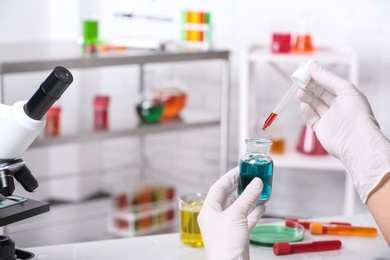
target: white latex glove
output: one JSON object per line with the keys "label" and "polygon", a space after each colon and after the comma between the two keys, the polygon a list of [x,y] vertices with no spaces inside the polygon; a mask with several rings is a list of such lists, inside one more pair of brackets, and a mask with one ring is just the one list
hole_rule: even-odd
{"label": "white latex glove", "polygon": [[255,206],[263,188],[263,184],[260,178],[256,178],[248,185],[240,196],[237,195],[237,190],[239,174],[239,167],[236,167],[220,178],[210,189],[205,200],[198,218],[198,222],[201,232],[208,260],[209,259],[215,260],[242,259],[249,259],[249,236],[251,231],[263,215],[265,211],[265,205]]}
{"label": "white latex glove", "polygon": [[306,89],[298,89],[298,96],[301,101],[301,110],[305,120],[313,129],[324,148],[331,154],[340,160],[352,177],[356,189],[362,201],[365,203],[372,192],[380,186],[381,182],[390,171],[390,142],[379,129],[379,125],[374,116],[371,108],[366,96],[362,93],[351,83],[329,72],[315,62],[309,65],[309,71],[312,79],[306,87]]}

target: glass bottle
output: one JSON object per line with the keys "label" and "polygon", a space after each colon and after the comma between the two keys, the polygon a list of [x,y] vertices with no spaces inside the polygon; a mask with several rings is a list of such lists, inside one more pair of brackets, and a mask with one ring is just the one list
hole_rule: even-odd
{"label": "glass bottle", "polygon": [[94,110],[94,129],[97,130],[104,130],[108,129],[108,113],[109,101],[110,97],[105,95],[96,95],[93,102]]}
{"label": "glass bottle", "polygon": [[47,111],[46,116],[45,135],[48,136],[58,136],[60,133],[60,113],[61,109],[62,108],[53,106]]}
{"label": "glass bottle", "polygon": [[273,169],[273,160],[269,156],[269,151],[273,141],[266,139],[261,138],[257,139],[245,139],[247,152],[241,159],[240,162],[240,177],[238,183],[238,194],[240,195],[248,184],[256,177],[258,177],[262,180],[264,185],[263,190],[258,200],[257,204],[265,204],[270,198],[271,193],[272,189]]}

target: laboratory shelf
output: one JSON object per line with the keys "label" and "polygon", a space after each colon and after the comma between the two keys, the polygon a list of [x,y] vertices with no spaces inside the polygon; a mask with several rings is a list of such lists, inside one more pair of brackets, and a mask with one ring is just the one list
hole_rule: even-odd
{"label": "laboratory shelf", "polygon": [[280,154],[271,154],[272,160],[273,158],[275,168],[303,169],[314,170],[326,170],[343,171],[344,168],[340,161],[330,155],[307,155],[300,153],[296,151],[289,151],[284,154],[278,155]]}
{"label": "laboratory shelf", "polygon": [[101,130],[95,131],[86,126],[84,128],[72,133],[63,133],[59,136],[50,137],[46,137],[42,134],[32,143],[31,147],[41,147],[51,145],[65,144],[75,142],[79,143],[86,142],[104,140],[104,139],[145,135],[161,133],[173,131],[180,131],[191,130],[210,127],[218,127],[220,124],[220,119],[218,115],[212,115],[206,112],[188,111],[183,111],[182,115],[178,118],[168,120],[155,123],[143,123],[135,120],[121,121],[121,124],[112,124],[108,130]]}
{"label": "laboratory shelf", "polygon": [[229,59],[229,51],[223,50],[197,51],[186,51],[182,50],[174,51],[164,51],[142,50],[137,49],[125,51],[107,52],[103,52],[91,54],[84,54],[80,45],[71,42],[65,43],[60,42],[54,43],[32,43],[28,45],[24,44],[0,45],[0,64],[2,74],[40,71],[45,70],[51,70],[56,66],[60,65],[69,68],[92,68],[108,66],[129,65],[135,65],[155,63],[185,62],[205,60],[223,59],[225,60]]}
{"label": "laboratory shelf", "polygon": [[253,62],[272,62],[279,63],[279,62],[299,64],[299,62],[306,61],[312,59],[322,63],[343,64],[349,64],[357,61],[357,55],[353,51],[353,50],[347,47],[343,48],[320,48],[316,49],[313,53],[303,54],[291,53],[285,54],[271,53],[267,47],[261,46],[252,46],[248,54],[248,61]]}
{"label": "laboratory shelf", "polygon": [[[139,153],[139,176],[145,176],[146,150],[145,138],[150,135],[167,132],[187,131],[211,127],[219,128],[219,170],[216,174],[226,173],[227,164],[229,80],[229,66],[230,52],[226,50],[211,50],[207,51],[185,50],[148,50],[134,49],[123,51],[100,52],[92,54],[84,54],[81,46],[73,42],[37,42],[39,43],[0,44],[0,103],[4,103],[6,91],[18,90],[12,86],[5,86],[7,76],[39,72],[51,71],[57,66],[62,66],[70,69],[93,69],[110,67],[114,69],[123,68],[138,68],[138,85],[128,85],[129,88],[135,89],[137,93],[143,93],[145,89],[146,67],[153,64],[169,65],[173,63],[218,62],[215,73],[220,80],[212,86],[220,91],[216,101],[219,105],[219,111],[212,113],[201,107],[189,106],[185,108],[177,119],[151,124],[141,123],[136,114],[135,108],[131,111],[116,113],[114,106],[110,109],[110,116],[109,129],[94,131],[93,126],[93,113],[80,113],[80,105],[67,107],[67,114],[74,115],[62,123],[61,135],[53,137],[48,137],[42,132],[30,147],[33,149],[39,147],[53,147],[65,144],[76,144],[86,142],[97,142],[122,137],[133,137],[139,139],[139,149],[134,153]],[[91,232],[96,233],[93,226],[105,227],[108,214],[109,204],[108,199],[89,201],[81,193],[75,195],[82,203],[66,203],[62,205],[53,205],[51,215],[47,214],[36,217],[44,221],[35,222],[31,220],[26,220],[6,228],[7,233],[24,237],[31,233],[34,238],[39,231],[44,236],[46,232],[61,232],[60,229],[71,229],[84,230],[75,235],[75,239],[85,239]],[[53,176],[40,176],[40,180],[48,182],[49,188],[63,177],[65,183],[69,181],[77,187],[83,185],[80,176],[87,177],[88,181],[92,180],[91,190],[94,188],[96,178],[108,171],[113,178],[116,171],[110,168],[86,172],[80,169],[72,174],[64,174]],[[167,222],[167,228],[174,226],[176,221]],[[82,213],[72,213],[67,209],[74,208]],[[60,218],[52,215],[56,212],[60,212]],[[100,232],[107,236],[106,230]],[[154,232],[159,230],[149,230]]]}
{"label": "laboratory shelf", "polygon": [[229,84],[229,62],[230,52],[226,50],[211,50],[207,51],[193,50],[153,50],[131,49],[124,51],[99,52],[91,54],[87,54],[83,52],[82,46],[73,42],[37,42],[33,43],[7,44],[0,45],[0,102],[4,104],[4,75],[50,70],[59,65],[70,69],[84,69],[115,66],[127,66],[131,65],[139,67],[139,93],[143,93],[145,78],[144,67],[149,64],[206,61],[216,60],[221,62],[220,81],[220,113],[214,117],[204,112],[204,116],[199,116],[200,112],[195,115],[184,115],[175,122],[167,122],[156,124],[140,124],[135,120],[130,120],[125,124],[110,125],[111,129],[104,132],[95,132],[84,127],[73,133],[65,133],[59,137],[49,138],[39,137],[31,146],[35,147],[73,142],[95,141],[100,139],[124,136],[151,134],[161,132],[191,129],[202,127],[219,126],[220,130],[220,174],[225,173],[227,168],[228,118]]}

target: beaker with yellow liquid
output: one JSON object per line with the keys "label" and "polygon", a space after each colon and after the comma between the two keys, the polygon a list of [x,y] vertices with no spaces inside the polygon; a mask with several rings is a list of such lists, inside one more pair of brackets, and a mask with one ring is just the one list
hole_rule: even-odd
{"label": "beaker with yellow liquid", "polygon": [[193,193],[195,194],[190,194],[179,196],[178,201],[179,199],[179,219],[180,239],[183,244],[188,245],[194,247],[204,247],[202,237],[197,220],[197,218],[203,205],[204,200],[207,194],[197,193]]}

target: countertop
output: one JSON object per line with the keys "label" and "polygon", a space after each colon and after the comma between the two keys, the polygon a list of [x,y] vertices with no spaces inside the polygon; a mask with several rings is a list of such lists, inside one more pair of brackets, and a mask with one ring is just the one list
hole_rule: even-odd
{"label": "countertop", "polygon": [[[166,234],[98,241],[29,248],[24,248],[24,250],[32,252],[36,255],[36,259],[54,260],[66,260],[72,259],[83,260],[97,259],[106,260],[119,259],[123,260],[130,259],[167,259],[171,260],[180,259],[186,260],[197,259],[205,259],[205,250],[202,248],[192,248],[181,244],[178,233]],[[381,233],[374,237],[341,236],[319,235],[311,235],[309,231],[305,231],[304,241],[326,240],[337,239],[341,240],[343,244],[341,250],[309,253],[303,253],[280,256],[275,256],[272,250],[273,249],[259,246],[251,245],[250,252],[251,259],[321,259],[390,259],[390,251]],[[329,218],[314,219],[320,221],[330,221],[349,222],[355,226],[364,226],[377,227],[374,220],[370,214],[359,214],[361,215],[341,216]]]}

